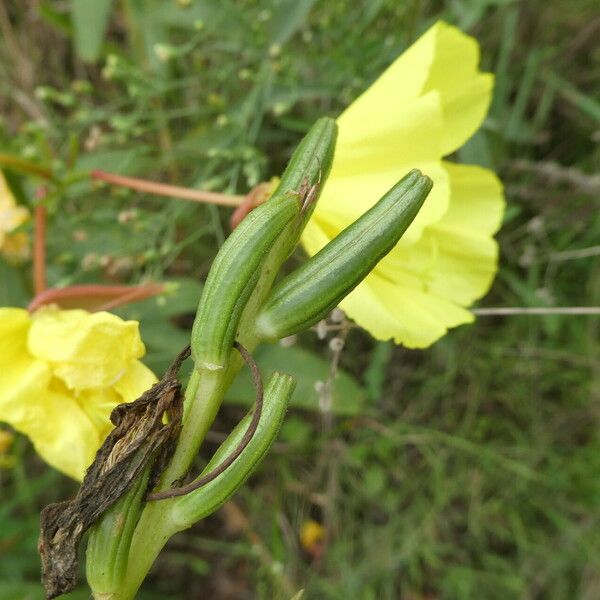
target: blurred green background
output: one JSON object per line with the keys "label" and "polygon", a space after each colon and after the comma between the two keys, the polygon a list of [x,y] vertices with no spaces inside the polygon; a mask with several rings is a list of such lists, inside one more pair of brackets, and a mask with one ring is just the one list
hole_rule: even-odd
{"label": "blurred green background", "polygon": [[[94,168],[206,189],[244,193],[258,182],[280,173],[297,141],[319,115],[338,115],[396,56],[438,19],[445,19],[477,37],[482,47],[482,67],[497,74],[493,105],[483,128],[454,158],[494,168],[505,184],[508,208],[500,236],[501,268],[493,288],[480,306],[600,306],[600,17],[597,0],[356,0],[93,0],[0,2],[0,150],[51,167],[56,179],[49,187],[49,283],[179,281],[173,295],[126,307],[119,314],[141,320],[148,365],[160,373],[186,340],[203,279],[228,230],[229,211],[90,184],[83,171]],[[265,370],[283,364],[304,382],[275,447],[257,473],[227,507],[171,541],[155,565],[139,598],[289,599],[302,589],[308,599],[600,599],[600,318],[592,316],[480,317],[474,325],[457,329],[426,351],[410,351],[376,341],[353,328],[341,356],[341,372],[334,395],[335,419],[325,424],[313,383],[327,377],[332,357],[328,341],[308,331],[291,348],[270,347],[260,357]],[[0,456],[0,600],[42,599],[36,546],[40,508],[74,493],[74,484],[42,464],[22,437]],[[30,266],[0,263],[0,306],[25,306],[32,296]],[[251,402],[251,391],[243,381],[237,383],[198,462],[202,463]],[[5,171],[19,200],[31,206],[39,180]],[[330,541],[304,548],[298,535],[309,520],[323,524]],[[73,598],[89,597],[83,585]]]}

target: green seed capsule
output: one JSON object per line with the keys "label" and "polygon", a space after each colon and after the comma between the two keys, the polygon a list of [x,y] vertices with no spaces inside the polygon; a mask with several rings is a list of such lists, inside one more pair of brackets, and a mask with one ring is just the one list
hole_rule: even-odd
{"label": "green seed capsule", "polygon": [[393,248],[416,216],[432,186],[431,180],[416,169],[409,173],[353,224],[348,227],[307,262],[276,285],[256,321],[257,333],[264,339],[279,339],[305,329],[320,320],[360,283],[383,257]]}

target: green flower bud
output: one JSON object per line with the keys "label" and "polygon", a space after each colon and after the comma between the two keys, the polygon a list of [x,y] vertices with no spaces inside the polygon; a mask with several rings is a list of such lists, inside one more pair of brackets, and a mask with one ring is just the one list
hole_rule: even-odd
{"label": "green flower bud", "polygon": [[333,159],[337,134],[337,125],[333,119],[324,117],[318,120],[299,144],[281,178],[280,184],[270,200],[289,195],[295,195],[302,204],[302,209],[286,242],[287,254],[294,249],[305,226],[312,214],[324,183],[328,177]]}
{"label": "green flower bud", "polygon": [[307,262],[276,285],[256,321],[257,333],[264,339],[276,339],[291,335],[314,324],[326,315],[365,278],[375,266],[396,244],[416,216],[432,186],[432,181],[417,170],[412,170],[380,199],[373,207],[347,228]]}
{"label": "green flower bud", "polygon": [[257,283],[260,264],[286,224],[299,214],[300,207],[295,197],[287,196],[273,201],[269,201],[250,213],[226,240],[214,261],[203,290],[191,336],[191,348],[196,367],[217,370],[223,369],[227,364],[242,312]]}
{"label": "green flower bud", "polygon": [[119,588],[125,575],[132,536],[143,507],[142,499],[148,485],[149,469],[146,469],[136,481],[132,488],[109,509],[102,516],[91,528],[86,554],[86,577],[89,585],[94,593],[94,597],[100,597],[104,593],[109,593]]}
{"label": "green flower bud", "polygon": [[[279,430],[292,394],[296,385],[294,379],[288,375],[276,372],[271,377],[265,389],[262,412],[257,428],[248,444],[233,464],[212,481],[192,492],[175,500],[170,512],[170,517],[179,530],[186,528],[215,511],[227,501],[239,488],[260,463],[270,448]],[[250,414],[238,424],[238,425],[218,449],[199,477],[214,470],[239,444],[249,425]]]}
{"label": "green flower bud", "polygon": [[281,264],[295,246],[307,220],[312,212],[320,190],[320,183],[329,172],[334,150],[337,128],[333,119],[323,118],[316,122],[295,151],[276,191],[267,202],[250,213],[233,232],[219,251],[208,276],[202,295],[192,331],[191,342],[192,353],[197,369],[221,370],[226,367],[243,312],[258,284],[263,298],[268,291]]}

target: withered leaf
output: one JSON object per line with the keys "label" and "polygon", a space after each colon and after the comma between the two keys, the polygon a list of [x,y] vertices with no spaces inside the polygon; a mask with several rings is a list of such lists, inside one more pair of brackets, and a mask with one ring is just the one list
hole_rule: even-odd
{"label": "withered leaf", "polygon": [[42,580],[47,598],[51,599],[73,590],[77,584],[78,562],[78,548],[85,531],[128,491],[147,465],[152,464],[148,490],[152,489],[172,454],[181,428],[183,397],[177,377],[177,373],[182,363],[190,354],[189,345],[177,357],[162,379],[135,401],[118,405],[112,412],[110,418],[115,426],[98,451],[94,461],[87,471],[77,495],[72,500],[51,504],[44,508],[41,514],[41,526],[39,549],[42,565]]}

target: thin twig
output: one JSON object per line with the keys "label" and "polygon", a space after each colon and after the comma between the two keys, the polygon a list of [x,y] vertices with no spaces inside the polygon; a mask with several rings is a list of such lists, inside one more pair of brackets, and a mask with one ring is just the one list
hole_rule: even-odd
{"label": "thin twig", "polygon": [[246,196],[238,195],[230,195],[214,192],[189,188],[124,176],[99,170],[95,170],[90,173],[91,178],[103,181],[112,185],[133,189],[138,191],[161,196],[175,197],[181,199],[190,201],[224,206],[235,207],[239,206],[244,200]]}
{"label": "thin twig", "polygon": [[19,157],[4,153],[0,153],[0,165],[5,168],[7,168],[32,175],[35,175],[47,180],[51,180],[53,176],[52,172],[48,169],[37,164]]}
{"label": "thin twig", "polygon": [[471,309],[472,313],[477,316],[500,316],[525,315],[600,315],[600,307],[589,307],[578,306],[574,307],[510,307],[488,308],[481,308]]}
{"label": "thin twig", "polygon": [[323,495],[325,499],[323,506],[323,523],[325,531],[325,543],[329,544],[332,539],[335,527],[335,511],[336,499],[339,491],[338,468],[340,449],[339,440],[331,438],[334,424],[333,401],[333,389],[338,372],[341,355],[350,329],[348,320],[342,314],[341,330],[328,342],[332,353],[328,378],[320,390],[319,406],[321,411],[321,419],[323,432],[326,436],[325,447],[327,481]]}
{"label": "thin twig", "polygon": [[557,252],[550,254],[550,261],[554,262],[558,262],[591,257],[600,256],[600,245],[597,245],[586,248]]}
{"label": "thin twig", "polygon": [[33,256],[34,291],[37,296],[46,290],[47,286],[46,271],[46,207],[40,204],[35,207],[34,219],[35,223],[34,245]]}
{"label": "thin twig", "polygon": [[221,463],[206,475],[200,477],[189,484],[178,488],[173,488],[152,494],[147,497],[147,501],[154,501],[186,495],[214,480],[233,464],[241,454],[253,437],[257,429],[260,419],[262,411],[264,393],[262,381],[258,367],[249,351],[236,341],[233,345],[239,352],[244,360],[250,368],[256,392],[256,398],[254,410],[251,421],[247,429],[235,450]]}
{"label": "thin twig", "polygon": [[165,285],[161,283],[152,283],[137,286],[90,284],[75,285],[62,288],[50,288],[35,296],[27,308],[31,312],[46,304],[57,304],[62,307],[69,307],[73,301],[80,301],[92,298],[105,299],[104,303],[94,308],[93,311],[106,310],[123,304],[141,300],[155,296],[165,291]]}
{"label": "thin twig", "polygon": [[164,292],[165,288],[164,284],[152,284],[145,286],[134,286],[130,291],[107,302],[97,307],[95,311],[109,311],[117,307],[149,298]]}

